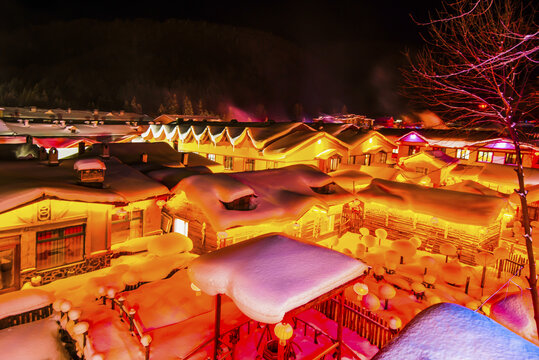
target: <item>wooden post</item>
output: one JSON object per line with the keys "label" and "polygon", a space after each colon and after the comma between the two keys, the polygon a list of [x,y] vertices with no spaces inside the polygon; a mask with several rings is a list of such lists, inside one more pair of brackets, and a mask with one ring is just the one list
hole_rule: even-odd
{"label": "wooden post", "polygon": [[284,346],[282,345],[280,339],[278,342],[278,360],[284,360]]}
{"label": "wooden post", "polygon": [[337,334],[338,349],[337,352],[337,360],[341,360],[342,358],[342,339],[343,329],[344,307],[344,289],[339,295],[339,304],[337,320],[338,325]]}
{"label": "wooden post", "polygon": [[215,321],[214,346],[214,355],[212,359],[217,360],[218,354],[219,343],[220,333],[220,328],[221,306],[221,294],[217,294],[216,297]]}

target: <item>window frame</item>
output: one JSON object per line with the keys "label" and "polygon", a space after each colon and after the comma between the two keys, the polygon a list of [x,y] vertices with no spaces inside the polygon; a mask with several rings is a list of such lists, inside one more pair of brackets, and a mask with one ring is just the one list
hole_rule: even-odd
{"label": "window frame", "polygon": [[[508,152],[505,154],[504,163],[506,165],[517,165],[517,154],[515,153]],[[514,162],[508,162],[508,158],[510,157],[514,159]]]}
{"label": "window frame", "polygon": [[[477,155],[477,162],[486,163],[492,163],[493,159],[493,151],[488,151],[478,150]],[[486,155],[487,159],[488,160],[480,160],[480,158],[483,159]]]}
{"label": "window frame", "polygon": [[380,155],[379,163],[384,164],[388,163],[387,162],[387,153],[383,151],[382,152],[381,150]]}
{"label": "window frame", "polygon": [[[35,246],[35,251],[36,261],[35,266],[37,270],[42,270],[51,269],[59,267],[84,261],[86,253],[85,251],[86,241],[86,223],[76,224],[77,225],[66,226],[59,228],[55,228],[48,230],[36,231],[35,235],[36,241]],[[38,257],[40,253],[38,250],[40,244],[56,242],[62,240],[63,240],[63,252],[64,262],[50,266],[40,266]],[[80,258],[69,262],[65,260],[66,252],[65,254],[66,249],[65,240],[72,238],[78,237],[82,235],[82,241]],[[48,232],[54,232],[57,231],[59,235],[55,238],[39,239],[40,234]],[[70,228],[74,228],[76,227],[82,227],[82,230],[79,232],[66,234],[65,231]]]}
{"label": "window frame", "polygon": [[224,156],[223,163],[224,169],[227,170],[233,170],[234,161],[234,157],[230,156]]}
{"label": "window frame", "polygon": [[458,159],[469,160],[470,155],[470,151],[471,150],[467,149],[458,148],[456,151],[456,156],[454,156]]}
{"label": "window frame", "polygon": [[245,170],[243,171],[255,171],[255,159],[250,158],[246,158],[245,160],[244,167]]}

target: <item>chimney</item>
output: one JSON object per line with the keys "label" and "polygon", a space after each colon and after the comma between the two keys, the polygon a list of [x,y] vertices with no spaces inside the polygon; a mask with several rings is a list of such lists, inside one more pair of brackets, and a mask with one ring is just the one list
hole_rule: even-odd
{"label": "chimney", "polygon": [[189,165],[188,164],[188,161],[189,153],[182,153],[182,158],[181,163],[185,166]]}
{"label": "chimney", "polygon": [[147,163],[148,161],[148,154],[146,153],[142,153],[140,159],[141,157],[141,162],[143,163]]}
{"label": "chimney", "polygon": [[121,116],[124,116],[125,115],[125,111],[123,110],[121,110],[120,113]]}
{"label": "chimney", "polygon": [[110,157],[110,153],[109,144],[107,143],[103,143],[102,146],[102,153],[101,157],[104,159],[109,159]]}
{"label": "chimney", "polygon": [[96,116],[99,114],[99,110],[98,109],[94,109],[93,111],[93,115]]}
{"label": "chimney", "polygon": [[78,143],[78,154],[79,158],[83,153],[84,155],[85,149],[85,143],[82,141]]}
{"label": "chimney", "polygon": [[48,156],[46,148],[42,147],[39,147],[38,157],[39,161],[44,161],[48,159]]}
{"label": "chimney", "polygon": [[30,111],[34,113],[37,112],[37,107],[35,106],[31,106],[30,109]]}
{"label": "chimney", "polygon": [[67,111],[68,114],[71,114],[71,108],[68,108]]}
{"label": "chimney", "polygon": [[23,122],[24,126],[23,124],[24,127],[29,127],[29,119],[24,119]]}
{"label": "chimney", "polygon": [[103,186],[104,179],[106,167],[104,163],[98,159],[92,158],[94,159],[87,159],[77,160],[74,164],[74,169],[77,173],[77,177],[79,184],[86,186],[93,187],[102,188]]}
{"label": "chimney", "polygon": [[57,166],[59,165],[58,158],[58,152],[56,148],[55,147],[51,147],[48,154],[48,165],[51,166]]}

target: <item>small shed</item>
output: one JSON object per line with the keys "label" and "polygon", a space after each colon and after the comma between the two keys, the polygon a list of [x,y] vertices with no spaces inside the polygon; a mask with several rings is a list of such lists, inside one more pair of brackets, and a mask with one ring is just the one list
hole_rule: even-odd
{"label": "small shed", "polygon": [[222,294],[229,296],[241,311],[255,321],[267,324],[275,324],[294,317],[300,313],[338,294],[340,299],[340,314],[338,324],[339,329],[336,343],[331,345],[330,350],[336,350],[340,360],[343,351],[342,334],[342,319],[344,300],[344,289],[364,276],[367,266],[362,262],[330,249],[297,240],[278,234],[271,234],[246,241],[203,255],[193,261],[189,269],[189,275],[193,284],[207,294],[216,296],[215,348],[214,359],[219,359],[218,351],[222,342],[220,331],[220,307]]}

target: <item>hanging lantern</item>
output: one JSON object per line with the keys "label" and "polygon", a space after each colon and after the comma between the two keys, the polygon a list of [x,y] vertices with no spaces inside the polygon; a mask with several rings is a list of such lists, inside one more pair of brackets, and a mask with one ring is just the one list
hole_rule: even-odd
{"label": "hanging lantern", "polygon": [[388,323],[390,328],[393,330],[397,330],[401,328],[402,326],[402,321],[399,317],[393,316],[391,316]]}
{"label": "hanging lantern", "polygon": [[196,292],[196,296],[200,296],[201,294],[201,289],[197,287],[194,283],[191,283],[191,289]]}
{"label": "hanging lantern", "polygon": [[369,290],[368,285],[363,283],[355,283],[353,287],[354,292],[358,295],[358,301],[361,301],[363,296],[367,295]]}
{"label": "hanging lantern", "polygon": [[285,346],[287,341],[287,340],[291,338],[293,334],[293,329],[291,325],[287,323],[279,323],[275,325],[274,332],[278,339],[279,339],[279,343],[281,346]]}

